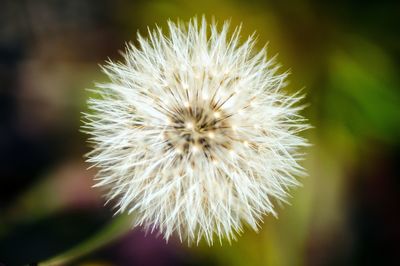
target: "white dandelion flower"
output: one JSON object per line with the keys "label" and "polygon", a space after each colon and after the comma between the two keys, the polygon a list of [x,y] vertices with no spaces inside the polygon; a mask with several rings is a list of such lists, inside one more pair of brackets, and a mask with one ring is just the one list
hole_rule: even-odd
{"label": "white dandelion flower", "polygon": [[298,148],[307,142],[296,134],[308,127],[298,113],[302,108],[295,104],[303,97],[286,95],[281,90],[285,84],[286,74],[278,74],[278,68],[272,59],[267,58],[265,48],[258,52],[254,51],[255,40],[252,36],[240,44],[240,26],[229,36],[227,22],[219,30],[215,23],[208,26],[204,18],[199,22],[195,19],[186,24],[169,22],[169,34],[165,35],[159,27],[149,33],[148,39],[138,36],[139,48],[128,43],[123,62],[109,62],[103,69],[110,79],[110,83],[97,85],[98,98],[89,100],[90,114],[86,114],[85,130],[91,135],[90,141],[95,145],[87,160],[99,169],[96,186],[107,188],[106,197],[116,203],[117,213],[127,212],[135,214],[134,223],[152,230],[156,228],[168,239],[175,232],[182,241],[197,242],[203,238],[211,245],[215,236],[232,240],[247,225],[257,230],[264,214],[275,214],[274,203],[287,200],[288,188],[299,185],[294,176],[303,173],[298,161],[301,157]]}

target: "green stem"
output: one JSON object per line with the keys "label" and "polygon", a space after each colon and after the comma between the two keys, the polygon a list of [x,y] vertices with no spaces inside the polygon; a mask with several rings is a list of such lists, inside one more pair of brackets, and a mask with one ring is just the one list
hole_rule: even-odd
{"label": "green stem", "polygon": [[116,217],[100,231],[95,235],[89,238],[83,242],[72,248],[54,257],[39,263],[38,266],[54,266],[65,265],[74,261],[86,255],[91,253],[97,249],[109,243],[122,235],[127,232],[130,228],[130,220],[127,215],[120,215]]}

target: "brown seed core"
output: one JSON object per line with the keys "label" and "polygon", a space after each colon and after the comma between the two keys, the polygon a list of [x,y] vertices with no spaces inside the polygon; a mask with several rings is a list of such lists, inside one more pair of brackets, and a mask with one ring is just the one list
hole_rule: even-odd
{"label": "brown seed core", "polygon": [[215,160],[215,149],[225,149],[230,150],[232,146],[232,141],[233,131],[229,123],[229,119],[230,115],[221,110],[215,110],[215,105],[206,105],[202,103],[196,104],[198,105],[179,108],[174,110],[175,116],[169,118],[170,124],[164,134],[167,149],[174,149],[183,159],[183,156],[188,156],[192,158],[198,155],[202,155],[211,160]]}

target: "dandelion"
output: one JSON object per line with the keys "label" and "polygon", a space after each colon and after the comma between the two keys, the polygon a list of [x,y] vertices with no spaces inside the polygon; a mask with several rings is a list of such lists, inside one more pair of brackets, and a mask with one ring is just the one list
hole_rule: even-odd
{"label": "dandelion", "polygon": [[114,203],[117,213],[134,213],[134,223],[152,231],[156,228],[167,240],[174,233],[183,241],[198,243],[203,238],[211,245],[215,236],[230,241],[243,231],[245,225],[257,230],[264,215],[271,214],[276,215],[274,204],[287,201],[289,188],[300,185],[295,176],[303,173],[298,161],[301,157],[298,148],[306,145],[306,141],[296,134],[308,127],[298,112],[303,108],[296,103],[303,97],[297,95],[289,96],[282,92],[287,74],[279,74],[277,66],[273,59],[267,58],[265,48],[256,53],[254,36],[250,36],[245,42],[240,43],[240,26],[228,35],[229,23],[225,22],[220,29],[215,23],[208,24],[204,18],[200,21],[193,19],[188,24],[168,22],[169,34],[165,35],[159,27],[149,33],[148,39],[138,36],[139,48],[128,43],[122,63],[109,61],[103,69],[110,79],[109,83],[96,85],[99,97],[89,100],[90,113],[86,114],[84,130],[90,134],[94,148],[88,155],[88,161],[99,169],[96,186],[106,188],[106,198]]}

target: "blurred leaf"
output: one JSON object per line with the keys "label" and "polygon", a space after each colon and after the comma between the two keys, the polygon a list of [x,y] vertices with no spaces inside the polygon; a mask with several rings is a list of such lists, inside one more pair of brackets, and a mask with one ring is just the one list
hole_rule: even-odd
{"label": "blurred leaf", "polygon": [[389,141],[398,141],[400,134],[400,97],[399,82],[394,72],[395,67],[390,61],[388,56],[379,49],[366,42],[357,41],[352,43],[350,52],[338,51],[332,55],[330,63],[330,85],[325,102],[330,117],[346,126],[355,136],[380,138]]}

